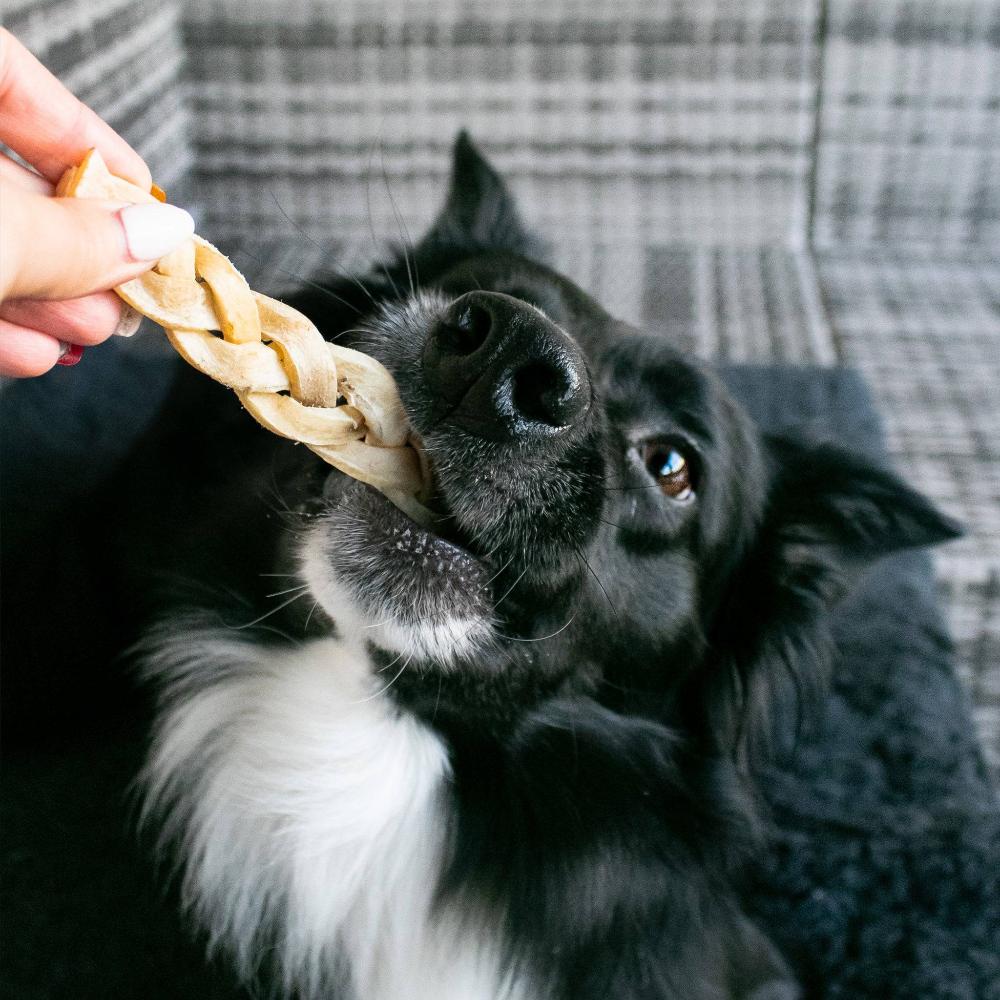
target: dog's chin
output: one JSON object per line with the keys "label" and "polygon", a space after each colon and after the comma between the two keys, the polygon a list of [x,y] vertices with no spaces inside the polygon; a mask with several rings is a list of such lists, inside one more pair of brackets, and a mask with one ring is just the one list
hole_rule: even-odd
{"label": "dog's chin", "polygon": [[397,655],[401,664],[426,661],[445,669],[488,645],[494,630],[490,575],[487,565],[462,546],[415,522],[371,487],[334,472],[324,492],[325,513],[318,517],[304,538],[299,553],[300,572],[315,600],[331,620],[344,641],[357,641]]}

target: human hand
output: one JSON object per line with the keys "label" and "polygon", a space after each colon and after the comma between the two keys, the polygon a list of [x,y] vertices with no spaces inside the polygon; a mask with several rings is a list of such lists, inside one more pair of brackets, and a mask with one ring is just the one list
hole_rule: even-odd
{"label": "human hand", "polygon": [[76,363],[84,346],[100,343],[119,330],[125,316],[133,315],[110,289],[150,269],[161,258],[192,235],[194,227],[190,214],[174,206],[159,204],[128,205],[92,200],[53,197],[54,185],[66,168],[78,163],[90,147],[97,147],[113,172],[148,190],[152,182],[147,165],[121,137],[66,89],[5,29],[0,28],[0,139],[38,171],[28,170],[6,155],[0,158],[0,375],[23,377],[45,373],[56,363]]}

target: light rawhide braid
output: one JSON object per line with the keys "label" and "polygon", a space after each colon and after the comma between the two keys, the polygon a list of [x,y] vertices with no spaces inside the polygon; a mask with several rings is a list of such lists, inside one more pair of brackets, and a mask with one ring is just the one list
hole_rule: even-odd
{"label": "light rawhide braid", "polygon": [[[426,524],[430,514],[423,504],[429,488],[429,477],[419,445],[410,429],[392,376],[380,363],[362,353],[328,343],[305,316],[281,302],[251,290],[244,277],[218,249],[196,235],[191,240],[159,261],[152,270],[114,289],[129,306],[162,326],[175,350],[194,367],[234,391],[247,411],[269,431],[304,444],[337,469],[378,489],[405,512]],[[165,199],[158,187],[149,192],[111,174],[99,153],[92,149],[78,166],[66,170],[56,190],[57,196],[97,198],[134,203]]]}

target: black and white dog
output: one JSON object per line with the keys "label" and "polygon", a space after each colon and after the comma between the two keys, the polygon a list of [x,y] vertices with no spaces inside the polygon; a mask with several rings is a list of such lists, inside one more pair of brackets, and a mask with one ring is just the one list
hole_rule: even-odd
{"label": "black and white dog", "polygon": [[[145,779],[148,816],[179,853],[185,898],[197,919],[249,980],[273,967],[281,995],[342,1000],[607,1000],[795,997],[799,992],[777,951],[740,911],[734,886],[758,839],[752,772],[787,704],[821,687],[830,658],[827,612],[865,563],[889,551],[951,538],[954,529],[919,495],[855,454],[764,437],[705,366],[611,318],[581,290],[539,262],[502,181],[463,135],[456,145],[452,192],[433,230],[404,256],[358,281],[339,277],[295,300],[326,333],[371,353],[390,369],[434,471],[439,529],[425,531],[376,493],[252,425],[223,390],[194,375],[184,420],[161,432],[159,456],[174,449],[180,471],[143,509],[145,521],[181,505],[191,513],[183,535],[170,534],[172,563],[203,584],[154,631],[145,666],[163,694]],[[138,548],[147,563],[163,554]]]}

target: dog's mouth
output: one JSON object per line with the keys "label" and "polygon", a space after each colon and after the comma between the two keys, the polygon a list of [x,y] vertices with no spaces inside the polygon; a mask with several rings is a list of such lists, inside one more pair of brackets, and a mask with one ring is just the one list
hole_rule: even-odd
{"label": "dog's mouth", "polygon": [[323,492],[324,513],[308,537],[302,553],[302,572],[314,595],[340,629],[355,626],[372,644],[409,656],[429,657],[444,663],[482,641],[491,628],[493,617],[492,574],[486,560],[474,553],[458,528],[441,492],[433,489],[426,503],[426,524],[411,517],[376,489],[334,471],[327,478]]}
{"label": "dog's mouth", "polygon": [[434,460],[419,435],[412,428],[408,445],[416,453],[424,479],[424,490],[412,503],[400,503],[389,497],[396,508],[410,520],[414,521],[425,532],[464,551],[472,558],[476,558],[471,551],[470,541],[461,530],[451,506],[444,493]]}
{"label": "dog's mouth", "polygon": [[[333,472],[324,490],[322,516],[310,534],[310,554],[302,560],[313,594],[334,620],[353,617],[375,643],[394,630],[408,629],[421,653],[452,660],[470,635],[504,645],[534,628],[538,595],[562,588],[579,572],[575,556],[594,520],[594,484],[600,482],[600,454],[589,434],[592,388],[583,355],[567,333],[534,308],[505,294],[466,293],[453,301],[426,297],[383,310],[372,327],[382,349],[373,351],[394,375],[426,488],[418,497],[386,496]],[[441,635],[461,636],[461,641],[439,642]],[[388,644],[390,648],[408,648],[403,641]]]}
{"label": "dog's mouth", "polygon": [[435,479],[432,466],[427,466],[431,469],[430,488],[421,506],[419,516],[413,516],[372,486],[356,481],[341,473],[331,473],[324,489],[324,497],[332,516],[354,519],[358,527],[364,526],[368,542],[384,552],[390,562],[419,561],[421,568],[429,573],[459,570],[465,574],[477,574],[486,569],[485,561],[472,552],[469,541],[459,527]]}

